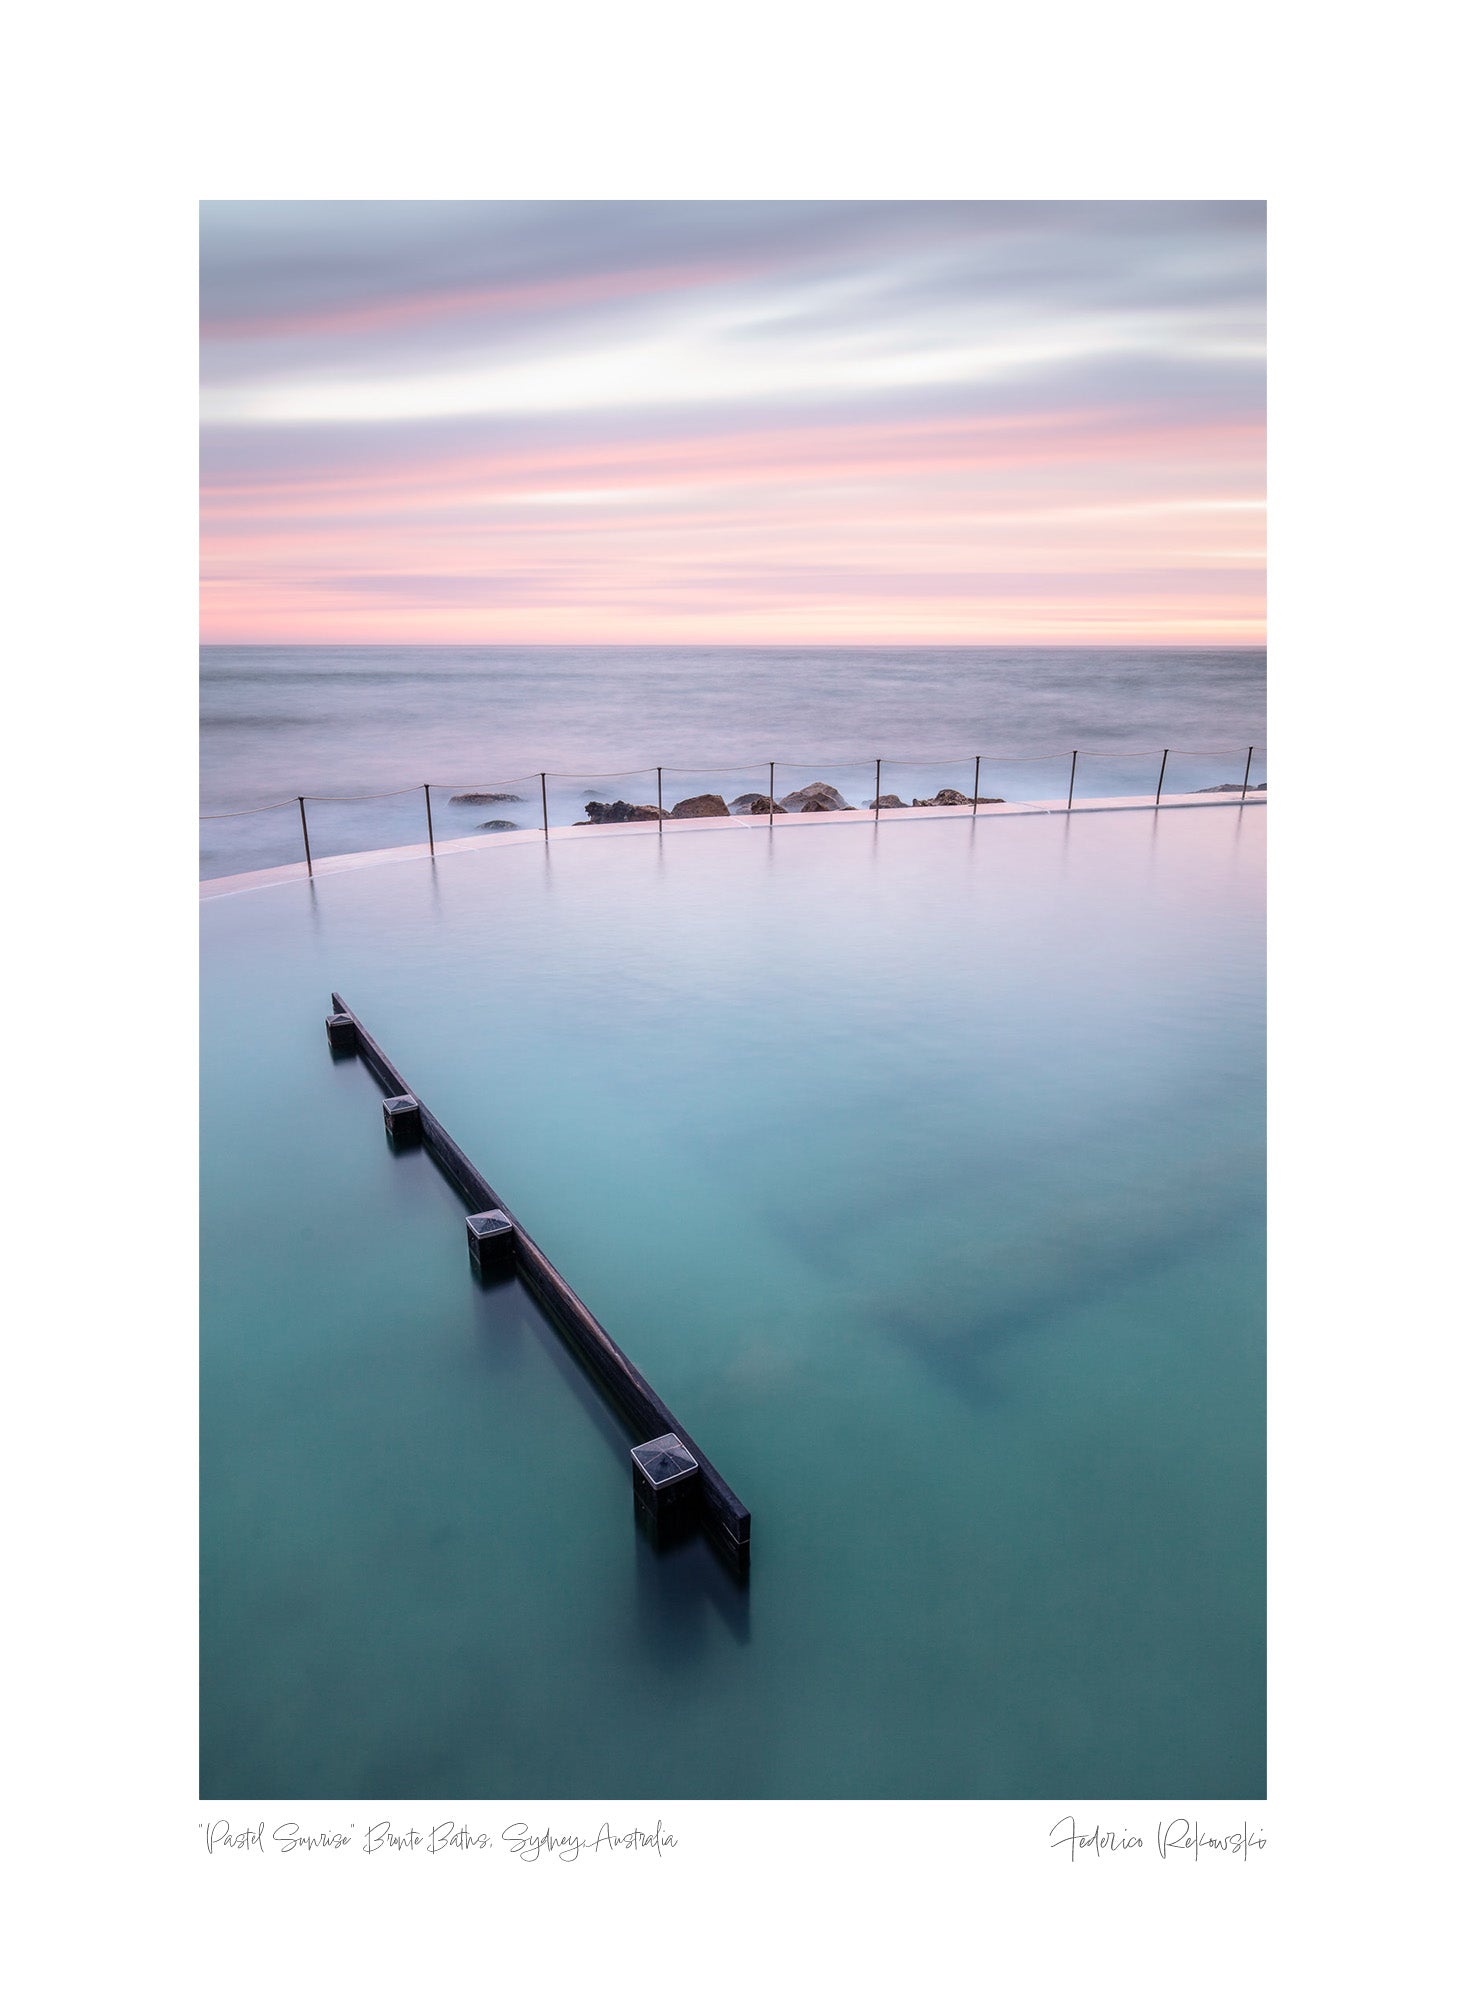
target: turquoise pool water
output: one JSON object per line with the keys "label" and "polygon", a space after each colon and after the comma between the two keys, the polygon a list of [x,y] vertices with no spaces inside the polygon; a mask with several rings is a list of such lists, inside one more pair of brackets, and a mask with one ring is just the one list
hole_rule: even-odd
{"label": "turquoise pool water", "polygon": [[[1263,808],[629,837],[482,851],[220,898],[203,906],[202,1769],[205,1797],[1250,1797],[1264,1794]],[[329,1055],[321,1022],[337,987],[753,1510],[753,1574],[738,1588],[699,1542],[658,1556],[635,1531],[624,1437],[522,1291],[470,1283],[460,1202],[422,1154],[390,1154],[369,1073]]]}

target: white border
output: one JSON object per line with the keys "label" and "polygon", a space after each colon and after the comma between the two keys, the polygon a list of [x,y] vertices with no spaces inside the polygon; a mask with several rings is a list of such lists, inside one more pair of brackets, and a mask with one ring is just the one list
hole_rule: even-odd
{"label": "white border", "polygon": [[[19,1947],[54,1991],[90,1990],[130,1963],[164,1996],[422,1988],[638,1991],[670,1963],[713,1994],[802,1985],[869,1993],[939,1976],[1026,1992],[1430,1990],[1444,1935],[1451,1796],[1436,1777],[1458,1657],[1442,1620],[1442,1469],[1454,1462],[1453,1342],[1435,1339],[1458,1296],[1440,1261],[1457,1228],[1439,1127],[1444,1050],[1455,1048],[1454,881],[1437,875],[1458,793],[1453,572],[1456,219],[1448,207],[1454,78],[1437,10],[1408,1],[1386,15],[1245,4],[1184,15],[1170,5],[853,6],[418,6],[405,15],[303,0],[200,12],[147,1],[24,16],[11,44],[13,432],[7,457],[16,561],[8,740],[12,932],[27,940],[11,979],[13,1225],[27,1255],[10,1297],[14,1781],[7,1828]],[[1266,1864],[1241,1869],[1065,1868],[1035,1849],[1043,1808],[952,1805],[677,1808],[691,1839],[675,1873],[527,1868],[517,1877],[274,1873],[268,1889],[199,1858],[194,1830],[192,964],[194,892],[193,239],[197,196],[1268,197],[1272,240],[1273,702],[1270,763],[1292,800],[1274,827],[1273,1785]]]}

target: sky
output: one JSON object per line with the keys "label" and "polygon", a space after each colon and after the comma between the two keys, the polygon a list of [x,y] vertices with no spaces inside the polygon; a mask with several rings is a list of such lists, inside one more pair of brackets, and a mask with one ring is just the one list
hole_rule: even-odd
{"label": "sky", "polygon": [[201,211],[203,639],[235,643],[870,644],[1261,644],[1264,636],[1264,208],[1261,203],[206,202]]}

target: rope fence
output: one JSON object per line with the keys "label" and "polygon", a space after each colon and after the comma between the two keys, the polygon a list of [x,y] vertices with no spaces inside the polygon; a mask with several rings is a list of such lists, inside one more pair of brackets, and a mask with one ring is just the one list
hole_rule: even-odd
{"label": "rope fence", "polygon": [[[450,804],[533,803],[504,787],[538,785],[541,827],[547,839],[551,828],[548,784],[592,780],[601,785],[630,778],[656,779],[656,805],[616,801],[620,818],[677,818],[691,797],[668,809],[664,805],[664,778],[768,776],[768,792],[748,792],[735,801],[739,816],[776,818],[791,810],[775,798],[779,759],[731,759],[717,766],[647,766],[611,772],[540,772],[454,783],[435,781],[367,794],[304,794],[264,804],[199,815],[200,824],[248,817],[297,806],[307,870],[313,872],[307,805],[357,805],[423,794],[429,854],[436,854],[432,793],[448,792]],[[1171,759],[1235,757],[1242,761],[1242,779],[1199,788],[1210,792],[1237,791],[1242,804],[1250,791],[1266,790],[1266,780],[1252,782],[1253,762],[1267,752],[1264,744],[1238,748],[1135,750],[1042,750],[968,754],[783,760],[785,773],[874,767],[874,796],[864,807],[847,803],[836,787],[817,779],[806,792],[824,791],[841,803],[802,804],[799,809],[835,812],[874,809],[875,816],[909,804],[893,793],[882,793],[882,773],[893,770],[970,770],[971,796],[955,786],[941,787],[934,801],[912,798],[911,805],[966,805],[975,815],[980,805],[1006,802],[981,796],[983,766],[1029,766],[1068,758],[1066,810],[1072,810],[1080,759],[1135,763],[1159,757],[1154,800],[1160,804]]]}
{"label": "rope fence", "polygon": [[297,801],[292,799],[229,812],[198,815],[201,821],[241,817],[279,809]]}

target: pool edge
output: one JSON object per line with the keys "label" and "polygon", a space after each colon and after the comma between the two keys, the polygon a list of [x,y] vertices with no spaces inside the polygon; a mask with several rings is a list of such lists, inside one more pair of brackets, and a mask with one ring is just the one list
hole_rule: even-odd
{"label": "pool edge", "polygon": [[[316,858],[310,872],[303,861],[267,869],[199,880],[200,901],[394,863],[441,857],[503,846],[526,845],[555,841],[697,833],[768,833],[774,824],[768,815],[722,816],[593,826],[575,825],[466,836],[437,842],[432,855],[427,842]],[[1267,805],[1265,792],[1245,798],[1184,793],[1158,801],[1150,796],[1124,796],[1076,801],[1070,807],[1064,799],[1019,801],[972,808],[960,806],[889,808],[879,815],[872,809],[853,809],[827,814],[779,814],[783,829],[811,830],[865,823],[1057,815],[1126,811],[1166,811],[1182,809],[1245,809]]]}

